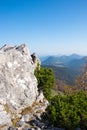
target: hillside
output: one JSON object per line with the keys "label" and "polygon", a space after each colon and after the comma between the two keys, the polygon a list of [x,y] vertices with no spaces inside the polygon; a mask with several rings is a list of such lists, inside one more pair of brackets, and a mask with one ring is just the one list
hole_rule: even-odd
{"label": "hillside", "polygon": [[75,85],[75,81],[77,77],[77,76],[81,74],[81,70],[84,65],[86,62],[87,57],[86,56],[82,57],[82,56],[75,54],[73,54],[69,56],[64,55],[62,56],[51,56],[46,59],[42,62],[42,66],[47,67],[51,67],[53,69],[56,79],[58,82],[58,84],[62,84],[60,83],[64,82],[62,83],[68,85],[73,86]]}
{"label": "hillside", "polygon": [[75,69],[72,69],[68,67],[64,67],[52,66],[48,65],[50,66],[46,65],[48,66],[45,65],[44,67],[48,68],[52,68],[54,72],[54,74],[56,78],[56,80],[58,80],[62,81],[66,84],[71,86],[75,85],[75,80],[76,78],[79,74],[79,72],[74,70]]}
{"label": "hillside", "polygon": [[85,60],[87,60],[87,56],[82,57],[84,58],[78,59],[74,59],[69,62],[68,61],[68,66],[71,68],[75,69],[76,71],[80,71],[81,69],[84,65],[85,63],[86,65],[87,61]]}

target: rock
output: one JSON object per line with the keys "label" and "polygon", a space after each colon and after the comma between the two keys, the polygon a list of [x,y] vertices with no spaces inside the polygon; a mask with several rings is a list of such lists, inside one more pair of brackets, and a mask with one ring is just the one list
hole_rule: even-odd
{"label": "rock", "polygon": [[18,126],[22,126],[27,122],[29,121],[29,114],[25,114],[27,115],[23,115],[21,119],[17,124]]}
{"label": "rock", "polygon": [[8,126],[2,126],[4,127],[0,127],[0,130],[8,130]]}
{"label": "rock", "polygon": [[22,130],[32,130],[32,128],[25,128]]}
{"label": "rock", "polygon": [[38,94],[37,83],[37,81],[34,75],[34,68],[32,64],[33,62],[29,52],[28,49],[25,44],[24,44],[20,46],[16,46],[14,47],[5,45],[5,46],[0,49],[0,103],[6,104],[6,103],[12,108],[16,110],[32,105],[32,104],[35,100]]}
{"label": "rock", "polygon": [[0,126],[5,126],[3,125],[11,124],[11,118],[9,114],[5,111],[1,111],[3,112],[0,112]]}
{"label": "rock", "polygon": [[27,115],[23,115],[20,121],[28,122],[29,120],[29,114],[25,114]]}
{"label": "rock", "polygon": [[40,93],[39,94],[37,98],[37,102],[43,102],[44,96],[42,92]]}
{"label": "rock", "polygon": [[18,130],[18,129],[13,127],[9,127],[8,130]]}
{"label": "rock", "polygon": [[[13,123],[12,120],[16,118],[20,118],[23,116],[19,113],[21,113],[21,111],[27,107],[32,106],[32,105],[36,100],[38,95],[37,80],[34,74],[34,70],[37,63],[37,59],[34,64],[34,62],[30,54],[29,50],[25,44],[18,46],[13,46],[5,45],[1,48],[0,49],[0,126],[8,125],[8,126],[12,124]],[[27,122],[28,120],[28,116],[30,115],[26,115],[22,118],[24,118],[24,122]],[[11,127],[8,129],[12,129]],[[16,120],[15,121],[16,123]]]}
{"label": "rock", "polygon": [[31,125],[36,127],[37,125],[37,127],[42,129],[46,126],[44,126],[45,124],[39,120],[37,119],[30,121],[30,123]]}
{"label": "rock", "polygon": [[40,68],[41,63],[37,55],[35,54],[37,53],[33,53],[31,56],[33,61],[34,67],[35,69],[37,66],[40,70]]}
{"label": "rock", "polygon": [[22,119],[26,122],[30,121],[29,120],[29,114],[27,114],[23,116]]}
{"label": "rock", "polygon": [[11,118],[10,114],[6,112],[3,105],[0,105],[0,126],[4,126],[8,124],[8,125],[11,124]]}
{"label": "rock", "polygon": [[[46,107],[49,105],[48,101],[45,99],[43,93],[39,93],[38,91],[37,84],[37,80],[34,74],[34,70],[35,70],[37,66],[39,69],[40,65],[40,61],[36,54],[34,53],[31,55],[26,45],[24,43],[23,45],[17,46],[13,46],[5,45],[1,48],[0,49],[0,126],[2,127],[0,130],[42,130],[45,126],[45,124],[40,120],[38,119],[40,118],[42,113],[45,112]],[[33,129],[29,123],[29,120],[32,120],[33,119],[32,125],[35,127]]]}
{"label": "rock", "polygon": [[24,129],[20,127],[20,128],[17,129],[19,130],[24,130]]}
{"label": "rock", "polygon": [[22,126],[26,123],[25,122],[21,120],[17,123],[18,126]]}

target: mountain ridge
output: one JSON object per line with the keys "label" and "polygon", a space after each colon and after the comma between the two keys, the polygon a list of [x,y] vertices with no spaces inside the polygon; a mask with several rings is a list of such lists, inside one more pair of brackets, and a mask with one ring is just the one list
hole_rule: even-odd
{"label": "mountain ridge", "polygon": [[[85,59],[86,56],[82,56],[77,54],[72,54],[68,56],[67,55],[55,56],[50,56],[43,61],[42,62],[41,64],[44,65],[49,65],[63,67],[67,67],[65,66],[70,67],[71,67],[71,66],[73,62],[77,63],[79,65],[77,66],[82,66],[80,65],[79,64],[82,64],[83,65],[85,62],[86,57]],[[74,64],[74,66],[72,66],[74,69],[75,65],[77,64]]]}
{"label": "mountain ridge", "polygon": [[55,56],[49,56],[46,60],[42,62],[42,66],[49,67],[51,67],[53,69],[56,79],[57,80],[61,80],[63,83],[63,81],[68,85],[72,86],[75,85],[75,81],[78,76],[81,75],[82,67],[84,67],[84,63],[85,65],[86,63],[87,56],[83,56],[76,54],[72,54],[68,56],[67,55]]}

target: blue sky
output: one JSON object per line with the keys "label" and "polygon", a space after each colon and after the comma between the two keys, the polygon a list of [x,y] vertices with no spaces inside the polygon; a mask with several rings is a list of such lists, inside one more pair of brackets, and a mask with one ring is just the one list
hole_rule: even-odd
{"label": "blue sky", "polygon": [[0,0],[0,47],[4,44],[12,44],[12,45],[25,43],[27,44],[29,48],[31,53],[35,52],[39,55],[63,54],[67,54],[76,53],[80,54],[87,55],[87,0]]}

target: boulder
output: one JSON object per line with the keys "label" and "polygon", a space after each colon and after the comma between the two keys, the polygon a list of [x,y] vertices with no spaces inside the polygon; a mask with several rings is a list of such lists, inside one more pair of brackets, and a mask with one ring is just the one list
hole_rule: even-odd
{"label": "boulder", "polygon": [[[37,80],[34,74],[34,70],[38,67],[40,67],[40,61],[36,54],[34,52],[31,56],[29,50],[25,44],[23,44],[19,46],[14,46],[4,45],[4,46],[0,48],[0,130],[6,130],[6,129],[10,130],[23,129],[28,125],[28,126],[26,129],[28,128],[33,129],[28,123],[29,123],[29,120],[33,119],[34,120],[36,115],[39,119],[41,115],[44,111],[45,112],[46,107],[49,105],[48,101],[45,99],[43,93],[39,93],[38,91],[37,84]],[[44,123],[43,123],[38,120],[36,120],[37,127],[38,129],[44,127]]]}
{"label": "boulder", "polygon": [[30,106],[35,100],[38,94],[37,83],[37,81],[34,75],[34,71],[33,62],[28,49],[24,43],[23,45],[19,46],[15,46],[13,47],[5,45],[5,46],[0,49],[0,103],[3,104],[10,104],[8,105],[16,110],[17,110],[23,107]]}
{"label": "boulder", "polygon": [[36,64],[36,61],[35,64],[30,54],[29,50],[25,44],[18,46],[13,46],[5,45],[1,48],[0,49],[0,126],[5,126],[3,125],[11,124],[11,120],[14,116],[14,118],[16,117],[12,114],[15,113],[19,113],[20,111],[21,110],[27,107],[32,105],[35,101],[38,95],[37,80],[35,76],[34,77],[34,72]]}

